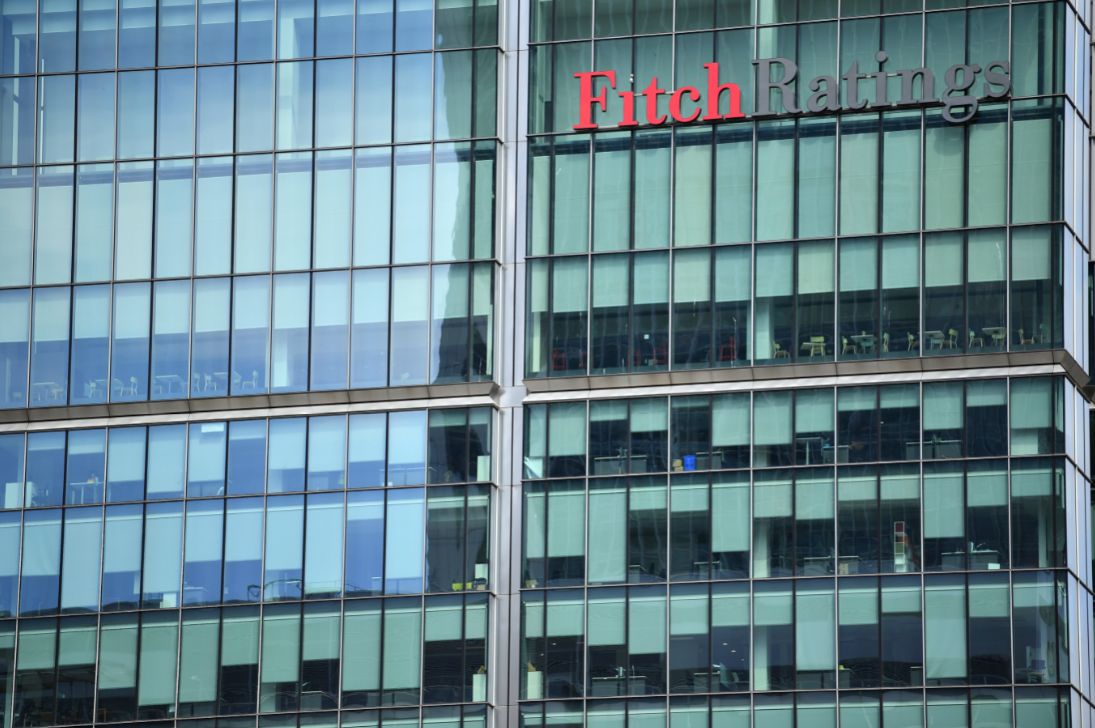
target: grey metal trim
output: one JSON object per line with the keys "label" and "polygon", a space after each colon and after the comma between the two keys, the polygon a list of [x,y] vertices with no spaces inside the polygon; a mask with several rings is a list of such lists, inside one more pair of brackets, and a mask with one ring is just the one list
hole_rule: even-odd
{"label": "grey metal trim", "polygon": [[[714,384],[740,384],[736,389],[749,388],[761,389],[795,387],[805,384],[830,385],[838,381],[849,384],[901,381],[921,381],[996,376],[1025,376],[1048,373],[1066,374],[1076,387],[1086,387],[1090,377],[1066,350],[1036,352],[1023,352],[843,362],[660,372],[649,373],[526,379],[523,383],[530,393],[525,403],[544,401],[558,398],[581,399],[593,392],[611,397],[614,391],[628,388],[679,387],[703,387],[696,391],[707,391]],[[1090,401],[1095,401],[1095,391],[1088,390],[1083,393]]]}

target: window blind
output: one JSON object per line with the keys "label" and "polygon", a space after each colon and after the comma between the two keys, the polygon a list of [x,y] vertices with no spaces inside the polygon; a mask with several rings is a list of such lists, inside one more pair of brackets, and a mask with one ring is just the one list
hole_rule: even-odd
{"label": "window blind", "polygon": [[585,494],[584,490],[557,491],[549,493],[547,545],[548,555],[552,557],[563,557],[582,556],[585,551]]}
{"label": "window blind", "polygon": [[420,683],[420,649],[400,649],[400,646],[419,644],[421,639],[422,622],[421,607],[418,599],[386,603],[384,617],[384,646],[397,648],[383,650],[383,664],[382,677],[384,690],[417,688]]}
{"label": "window blind", "polygon": [[796,670],[833,670],[836,666],[834,597],[832,592],[801,593],[796,594]]}
{"label": "window blind", "polygon": [[[627,307],[630,293],[630,254],[621,255],[597,256],[593,258],[593,308]],[[561,310],[556,301],[556,311]]]}
{"label": "window blind", "polygon": [[[100,691],[119,689],[133,689],[136,685],[137,645],[138,641],[137,618],[135,614],[122,617],[104,617],[100,630],[98,685]],[[184,694],[180,686],[180,703]],[[214,692],[216,688],[210,687],[210,691]],[[215,675],[212,685],[215,685]],[[24,657],[20,653],[20,660]]]}
{"label": "window blind", "polygon": [[666,600],[664,588],[654,587],[649,594],[646,589],[630,591],[629,608],[628,639],[632,654],[653,654],[666,652]]}
{"label": "window blind", "polygon": [[925,285],[929,287],[950,286],[962,285],[963,279],[963,243],[961,233],[944,233],[930,236],[925,239]]}
{"label": "window blind", "polygon": [[1048,281],[1051,277],[1052,260],[1051,249],[1051,233],[1049,227],[1019,227],[1012,230],[1012,281],[1044,280]]}
{"label": "window blind", "polygon": [[142,618],[138,690],[138,702],[139,706],[164,705],[173,705],[175,700],[178,632],[178,616],[172,613],[148,615]]}
{"label": "window blind", "polygon": [[753,417],[754,437],[754,445],[779,445],[791,443],[791,400],[789,391],[778,393],[759,393],[755,396]]}
{"label": "window blind", "polygon": [[1047,428],[1052,427],[1052,390],[1053,380],[1049,378],[1023,378],[1011,380],[1012,417],[1015,425],[1021,425],[1022,429]]}
{"label": "window blind", "polygon": [[[586,455],[586,406],[584,402],[575,403],[559,403],[551,405],[549,413],[548,432],[549,456],[558,456]],[[619,403],[626,407],[627,403]]]}
{"label": "window blind", "polygon": [[963,485],[963,476],[960,472],[924,473],[924,538],[961,538],[965,536]]}
{"label": "window blind", "polygon": [[642,253],[634,255],[634,291],[633,298],[636,305],[669,303],[669,258],[666,252]]}
{"label": "window blind", "polygon": [[555,258],[553,265],[552,308],[555,313],[580,312],[584,313],[587,309],[588,292],[587,287],[586,257]]}
{"label": "window blind", "polygon": [[756,246],[756,298],[762,298],[792,295],[792,274],[793,268],[792,261],[793,245],[788,243],[782,244]]}
{"label": "window blind", "polygon": [[750,491],[748,479],[745,478],[738,482],[715,482],[712,489],[712,505],[711,509],[712,529],[712,551],[719,553],[749,551],[749,503]]}
{"label": "window blind", "polygon": [[674,594],[670,601],[669,625],[671,635],[704,635],[708,634],[709,616],[709,598],[705,588],[702,593],[684,594],[680,595]]}
{"label": "window blind", "polygon": [[666,398],[632,399],[631,406],[630,428],[631,432],[665,432],[668,428],[668,402]]}
{"label": "window blind", "polygon": [[937,587],[927,584],[925,590],[925,670],[927,679],[960,678],[966,676],[966,609],[965,590],[960,587]]}
{"label": "window blind", "polygon": [[886,289],[919,288],[920,256],[920,245],[918,236],[885,237],[882,246],[882,287]]}
{"label": "window blind", "polygon": [[877,255],[877,241],[873,238],[864,239],[842,240],[840,244],[840,261],[839,276],[841,292],[866,291],[874,291],[877,287],[878,274]]}
{"label": "window blind", "polygon": [[588,623],[589,627],[588,642],[590,646],[612,646],[625,644],[626,603],[622,593],[617,596],[590,596],[589,601]]}
{"label": "window blind", "polygon": [[933,383],[924,385],[923,398],[923,427],[925,431],[933,430],[960,429],[963,421],[962,410],[962,385],[958,383]]}
{"label": "window blind", "polygon": [[834,292],[835,275],[834,247],[832,241],[799,242],[798,257],[798,293],[803,294],[830,293]]}
{"label": "window blind", "polygon": [[865,586],[857,586],[850,588],[841,587],[839,593],[839,624],[843,626],[864,625],[873,625],[878,624],[879,616],[879,597],[877,588],[873,583]]}
{"label": "window blind", "polygon": [[1006,262],[1006,232],[1002,229],[991,230],[971,231],[968,235],[968,282],[1001,282],[1005,280]]}
{"label": "window blind", "polygon": [[715,395],[712,405],[712,447],[749,445],[750,408],[750,399],[748,394]]}
{"label": "window blind", "polygon": [[752,246],[739,246],[719,248],[715,249],[715,302],[723,302],[750,301],[752,273]]}
{"label": "window blind", "polygon": [[343,626],[342,685],[343,691],[358,690],[376,690],[379,686],[379,658],[381,650],[380,631],[381,619],[380,602],[361,604],[347,603]]}
{"label": "window blind", "polygon": [[[796,393],[795,400],[795,433],[824,432],[832,432],[834,425],[833,400],[833,392],[830,388],[821,390],[801,390]],[[842,390],[841,405],[844,403]]]}
{"label": "window blind", "polygon": [[212,615],[189,612],[184,615],[182,631],[182,651],[180,659],[180,677],[178,698],[180,703],[197,702],[208,702],[216,699],[217,663],[217,642],[219,634],[219,614],[213,611]]}
{"label": "window blind", "polygon": [[154,292],[153,330],[155,335],[186,334],[190,331],[190,287],[186,281],[157,282]]}
{"label": "window blind", "polygon": [[710,300],[710,290],[711,286],[710,273],[710,250],[679,251],[674,255],[673,282],[673,298],[675,303],[706,302]]}

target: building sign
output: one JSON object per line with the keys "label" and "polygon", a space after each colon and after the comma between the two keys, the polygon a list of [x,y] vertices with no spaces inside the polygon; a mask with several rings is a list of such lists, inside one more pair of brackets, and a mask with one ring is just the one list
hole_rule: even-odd
{"label": "building sign", "polygon": [[[979,101],[974,88],[977,73],[984,71],[982,98],[1003,98],[1010,92],[1010,64],[1006,61],[991,61],[983,68],[978,64],[950,66],[942,80],[945,85],[939,96],[935,95],[937,84],[932,71],[926,68],[888,72],[860,73],[857,60],[840,78],[844,81],[845,101],[841,101],[841,82],[829,76],[820,76],[810,81],[808,87],[811,93],[805,110],[797,108],[793,83],[798,71],[796,64],[787,58],[753,60],[758,75],[755,117],[773,116],[778,112],[770,108],[770,92],[779,91],[784,112],[796,114],[806,111],[812,113],[913,106],[942,103],[942,115],[950,123],[963,123],[975,116]],[[668,116],[658,115],[657,104],[660,95],[669,95],[669,115],[679,123],[743,118],[740,87],[733,83],[719,83],[719,65],[713,62],[704,64],[708,77],[705,109],[703,104],[704,94],[697,88],[686,86],[671,92],[659,88],[656,76],[643,92],[625,91],[617,93],[623,100],[623,117],[617,126],[625,128],[640,125],[635,115],[635,99],[638,94],[645,98],[646,123],[653,125],[665,124]],[[579,131],[598,129],[591,117],[594,103],[606,112],[608,88],[616,88],[616,71],[593,71],[573,74],[580,82],[580,123],[572,127]],[[859,97],[859,81],[874,78],[876,101],[869,103]],[[888,78],[901,78],[901,97],[893,100],[887,98]],[[681,107],[684,95],[697,105],[686,117]],[[726,92],[729,96],[729,113],[720,114],[719,101]],[[600,82],[599,94],[593,95],[594,81],[602,76],[608,83]],[[782,74],[779,80],[771,80],[775,66],[781,66]],[[887,60],[887,54],[881,51],[874,56],[880,64]],[[914,97],[914,87],[919,80],[919,97]]]}

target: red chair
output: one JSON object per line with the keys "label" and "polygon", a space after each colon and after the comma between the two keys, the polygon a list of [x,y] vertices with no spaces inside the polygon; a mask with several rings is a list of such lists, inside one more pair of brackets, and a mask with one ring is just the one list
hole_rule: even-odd
{"label": "red chair", "polygon": [[728,336],[728,342],[721,345],[720,352],[719,361],[732,361],[736,359],[736,343],[733,336]]}
{"label": "red chair", "polygon": [[552,371],[565,371],[567,368],[567,358],[564,352],[558,349],[553,349],[553,358]]}
{"label": "red chair", "polygon": [[665,346],[655,346],[653,350],[653,359],[652,364],[657,365],[663,365],[667,364],[667,351]]}

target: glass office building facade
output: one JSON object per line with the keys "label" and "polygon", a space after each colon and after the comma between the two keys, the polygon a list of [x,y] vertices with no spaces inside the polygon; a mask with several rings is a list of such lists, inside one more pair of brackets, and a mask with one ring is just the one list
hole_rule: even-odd
{"label": "glass office building facade", "polygon": [[1092,258],[1090,241],[1091,7],[1083,0],[1002,3],[955,0],[0,0],[0,728],[137,724],[157,728],[565,728],[1092,728],[1095,724],[1095,556],[1091,483]]}

